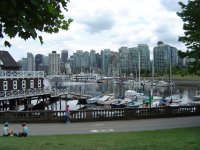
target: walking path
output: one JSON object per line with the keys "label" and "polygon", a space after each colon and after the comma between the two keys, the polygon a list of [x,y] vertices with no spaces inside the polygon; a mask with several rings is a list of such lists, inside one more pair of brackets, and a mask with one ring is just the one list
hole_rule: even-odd
{"label": "walking path", "polygon": [[[82,134],[99,133],[108,132],[106,133],[115,132],[120,132],[137,131],[152,130],[163,129],[178,128],[191,127],[200,126],[200,116],[191,116],[193,117],[189,117],[167,118],[151,119],[131,120],[109,121],[87,122],[82,122],[66,124],[67,123],[33,123],[27,124],[29,128],[30,132],[30,135],[51,135],[72,134]],[[10,123],[9,126],[10,128],[14,129],[14,132],[17,132],[21,130],[21,126],[20,124]],[[2,136],[2,129],[0,133]],[[3,123],[2,126],[3,128]]]}

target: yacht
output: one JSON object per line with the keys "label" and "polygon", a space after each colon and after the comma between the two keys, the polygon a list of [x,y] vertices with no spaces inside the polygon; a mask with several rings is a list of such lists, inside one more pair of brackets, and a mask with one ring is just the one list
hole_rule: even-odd
{"label": "yacht", "polygon": [[94,74],[90,73],[89,74],[82,73],[78,74],[72,75],[71,79],[70,77],[71,81],[80,82],[97,82],[98,78],[99,80],[99,75],[98,74]]}

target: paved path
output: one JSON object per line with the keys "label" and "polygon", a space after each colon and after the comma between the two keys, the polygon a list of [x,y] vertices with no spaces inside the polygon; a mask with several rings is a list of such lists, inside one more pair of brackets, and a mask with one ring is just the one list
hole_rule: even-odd
{"label": "paved path", "polygon": [[[176,128],[191,127],[200,126],[200,116],[194,116],[190,117],[185,117],[171,118],[149,119],[133,120],[111,121],[86,122],[66,124],[64,123],[34,123],[28,124],[29,129],[30,131],[30,135],[47,135],[68,134],[85,134],[89,133],[116,132],[138,131],[150,130],[165,129]],[[10,123],[10,128],[14,129],[15,132],[18,132],[21,128],[20,124],[15,124]],[[2,130],[0,133],[2,136]]]}

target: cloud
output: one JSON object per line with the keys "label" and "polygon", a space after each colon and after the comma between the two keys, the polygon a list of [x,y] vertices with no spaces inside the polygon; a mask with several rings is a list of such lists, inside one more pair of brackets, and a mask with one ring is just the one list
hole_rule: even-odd
{"label": "cloud", "polygon": [[176,11],[180,8],[178,4],[178,1],[176,0],[161,0],[160,2],[162,6],[166,9],[170,11]]}
{"label": "cloud", "polygon": [[181,8],[179,4],[177,3],[180,1],[186,4],[188,0],[160,0],[160,2],[163,7],[169,11],[171,11],[176,12],[181,10]]}
{"label": "cloud", "polygon": [[105,30],[109,30],[113,28],[111,27],[113,27],[115,23],[114,20],[111,15],[112,15],[111,12],[103,12],[102,14],[98,14],[98,15],[92,18],[88,18],[87,20],[83,21],[83,22],[87,27],[88,32],[92,34],[95,34]]}
{"label": "cloud", "polygon": [[[124,1],[120,0],[86,0],[82,1],[78,0],[72,0],[67,7],[69,11],[65,13],[66,18],[71,18],[75,21],[69,26],[69,31],[61,31],[56,34],[39,33],[44,37],[44,44],[41,46],[39,41],[29,40],[25,41],[18,38],[12,39],[13,46],[9,49],[1,46],[0,48],[7,50],[18,60],[26,56],[26,52],[32,52],[34,55],[38,53],[45,55],[48,55],[52,50],[56,50],[58,54],[63,49],[69,49],[69,55],[71,55],[79,49],[86,51],[93,49],[99,52],[107,47],[113,51],[117,51],[121,46],[134,47],[140,44],[148,44],[152,54],[153,47],[157,45],[157,41],[161,40],[165,43],[184,50],[184,45],[178,41],[178,37],[184,34],[182,27],[183,25],[181,18],[176,15],[176,11],[180,11],[180,7],[177,0],[128,0]],[[182,2],[186,2],[188,0],[182,0]]]}

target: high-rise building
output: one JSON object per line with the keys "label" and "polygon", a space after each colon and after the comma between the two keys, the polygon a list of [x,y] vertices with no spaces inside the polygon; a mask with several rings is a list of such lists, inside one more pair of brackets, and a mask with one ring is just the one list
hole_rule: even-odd
{"label": "high-rise building", "polygon": [[[38,71],[44,71],[45,74],[48,74],[48,56],[46,56],[42,55],[42,63],[39,63],[37,67],[38,69]],[[39,58],[39,60],[40,60],[40,59]]]}
{"label": "high-rise building", "polygon": [[111,59],[111,53],[110,49],[104,49],[102,52],[102,68],[103,74],[109,76],[110,68],[110,67],[111,61],[110,63]]}
{"label": "high-rise building", "polygon": [[27,71],[28,69],[28,63],[26,62],[28,62],[27,58],[22,58],[22,71]]}
{"label": "high-rise building", "polygon": [[129,68],[129,67],[133,66],[130,64],[130,59],[131,55],[130,50],[128,47],[121,47],[121,49],[120,47],[118,51],[119,53],[119,63],[118,61],[119,66],[118,64],[119,70],[119,72],[120,76],[122,72],[123,74],[126,73]]}
{"label": "high-rise building", "polygon": [[[171,46],[163,43],[162,41],[158,41],[156,48],[155,46],[153,50],[154,62],[154,67],[155,71],[162,73],[167,69],[169,69],[169,65],[171,64],[171,67],[172,67],[178,63],[178,52],[177,48]],[[170,62],[171,60],[171,63]]]}
{"label": "high-rise building", "polygon": [[101,56],[98,52],[96,55],[96,58],[97,62],[96,60],[97,64],[97,68],[99,68],[100,70],[101,66]]}
{"label": "high-rise building", "polygon": [[68,58],[68,50],[62,50],[61,53],[61,63],[65,63],[64,64],[67,62]]}
{"label": "high-rise building", "polygon": [[140,69],[143,70],[141,69],[145,70],[149,70],[150,68],[150,52],[149,48],[147,44],[138,44],[138,48],[140,53]]}
{"label": "high-rise building", "polygon": [[111,51],[110,67],[109,72],[109,76],[118,76],[119,74],[118,63],[119,59],[118,55],[119,56],[118,52],[115,52]]}
{"label": "high-rise building", "polygon": [[90,59],[89,52],[85,51],[84,53],[83,51],[83,57],[81,59],[81,72],[88,73],[90,72]]}
{"label": "high-rise building", "polygon": [[82,64],[81,66],[83,59],[83,50],[77,50],[76,53],[73,54],[73,61],[74,69],[73,67],[74,73],[77,73],[75,74],[82,72]]}
{"label": "high-rise building", "polygon": [[39,71],[38,68],[39,65],[43,63],[43,55],[41,54],[37,54],[35,57],[35,71]]}
{"label": "high-rise building", "polygon": [[35,70],[34,63],[34,57],[32,53],[27,53],[27,71],[34,71]]}
{"label": "high-rise building", "polygon": [[49,54],[48,69],[50,75],[59,75],[60,73],[60,63],[61,65],[60,60],[60,54],[57,54],[56,51],[51,51],[53,52]]}
{"label": "high-rise building", "polygon": [[49,57],[47,56],[43,56],[43,63],[44,65],[48,65]]}
{"label": "high-rise building", "polygon": [[71,56],[70,57],[68,60],[70,66],[70,70],[71,72],[69,73],[75,73],[75,69],[74,60],[74,56],[73,55]]}
{"label": "high-rise building", "polygon": [[95,50],[91,50],[90,53],[90,67],[92,68],[96,68],[97,67],[96,62],[96,54]]}
{"label": "high-rise building", "polygon": [[141,62],[141,55],[139,55],[139,53],[140,51],[138,47],[132,47],[130,48],[129,49],[129,53],[127,57],[128,63],[127,62],[128,66],[129,72],[134,74],[134,77],[135,75],[136,77],[139,70],[137,69],[140,69],[139,64],[139,59]]}
{"label": "high-rise building", "polygon": [[129,75],[132,73],[135,74],[139,71],[140,68],[140,72],[142,70],[149,70],[150,64],[150,52],[149,48],[147,44],[138,44],[138,46],[136,47],[130,47],[132,48],[125,47],[121,47],[119,50],[119,68],[121,73]]}

